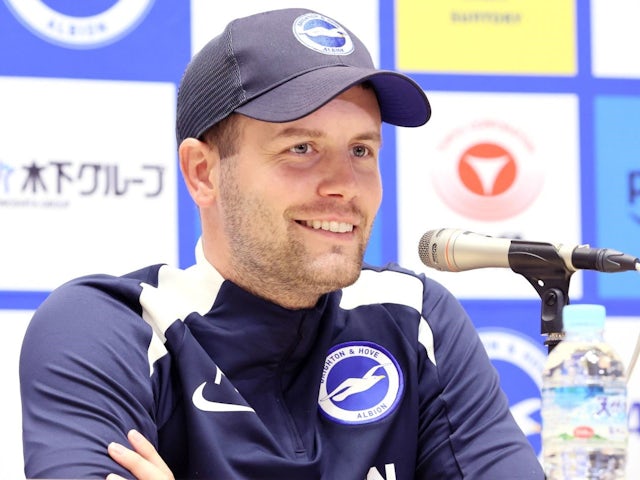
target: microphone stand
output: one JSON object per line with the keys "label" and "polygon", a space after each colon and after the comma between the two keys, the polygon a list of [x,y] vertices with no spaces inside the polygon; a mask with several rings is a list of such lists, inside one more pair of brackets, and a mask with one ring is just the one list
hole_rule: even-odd
{"label": "microphone stand", "polygon": [[546,336],[545,344],[549,354],[564,337],[562,314],[562,308],[570,302],[568,293],[571,276],[574,272],[567,269],[566,265],[554,246],[550,244],[538,244],[533,248],[530,243],[512,240],[509,252],[509,261],[511,269],[515,272],[524,276],[537,292],[541,299],[541,335]]}

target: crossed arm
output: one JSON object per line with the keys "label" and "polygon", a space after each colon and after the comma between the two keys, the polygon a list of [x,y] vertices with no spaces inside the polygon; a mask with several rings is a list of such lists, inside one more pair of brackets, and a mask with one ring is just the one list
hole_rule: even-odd
{"label": "crossed arm", "polygon": [[[174,476],[166,464],[157,452],[152,444],[141,434],[137,430],[132,430],[128,432],[127,438],[133,447],[133,450],[113,441],[108,447],[108,452],[112,459],[130,471],[137,480],[174,480]],[[107,476],[105,480],[126,480],[122,476],[112,473]]]}

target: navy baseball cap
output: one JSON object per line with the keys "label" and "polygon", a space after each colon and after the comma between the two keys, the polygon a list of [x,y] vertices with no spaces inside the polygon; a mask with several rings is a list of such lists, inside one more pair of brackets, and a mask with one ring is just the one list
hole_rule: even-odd
{"label": "navy baseball cap", "polygon": [[416,127],[428,122],[431,112],[429,102],[423,90],[414,80],[398,72],[376,69],[369,53],[364,45],[353,33],[331,18],[311,10],[292,8],[265,12],[237,19],[228,24],[224,31],[204,46],[192,59],[185,71],[178,90],[176,128],[178,145],[187,137],[201,138],[205,131],[234,112],[259,120],[271,122],[289,122],[308,115],[354,85],[367,81],[371,83],[376,93],[383,121],[398,126]]}

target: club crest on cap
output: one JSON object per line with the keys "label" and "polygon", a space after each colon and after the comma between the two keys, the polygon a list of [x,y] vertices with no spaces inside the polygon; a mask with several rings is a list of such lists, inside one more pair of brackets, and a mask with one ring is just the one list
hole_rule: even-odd
{"label": "club crest on cap", "polygon": [[352,40],[345,28],[333,20],[320,14],[314,13],[308,13],[298,17],[293,24],[293,32],[296,38],[305,46],[313,50],[324,54],[333,55],[348,55],[353,51],[354,45]]}
{"label": "club crest on cap", "polygon": [[344,424],[363,424],[373,422],[384,418],[396,409],[403,395],[404,388],[403,375],[395,358],[384,348],[374,343],[361,341],[338,344],[328,352],[322,374],[318,401],[321,413],[328,419]]}

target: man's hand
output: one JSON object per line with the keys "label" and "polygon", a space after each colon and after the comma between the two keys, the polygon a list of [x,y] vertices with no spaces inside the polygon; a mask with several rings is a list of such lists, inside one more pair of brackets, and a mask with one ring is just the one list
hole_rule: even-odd
{"label": "man's hand", "polygon": [[[132,450],[118,443],[114,442],[108,445],[108,452],[112,459],[130,471],[137,480],[174,480],[174,476],[166,464],[157,452],[152,444],[141,434],[137,430],[132,430],[128,432],[127,438],[135,450]],[[125,480],[124,478],[114,473],[107,475],[106,480]]]}

